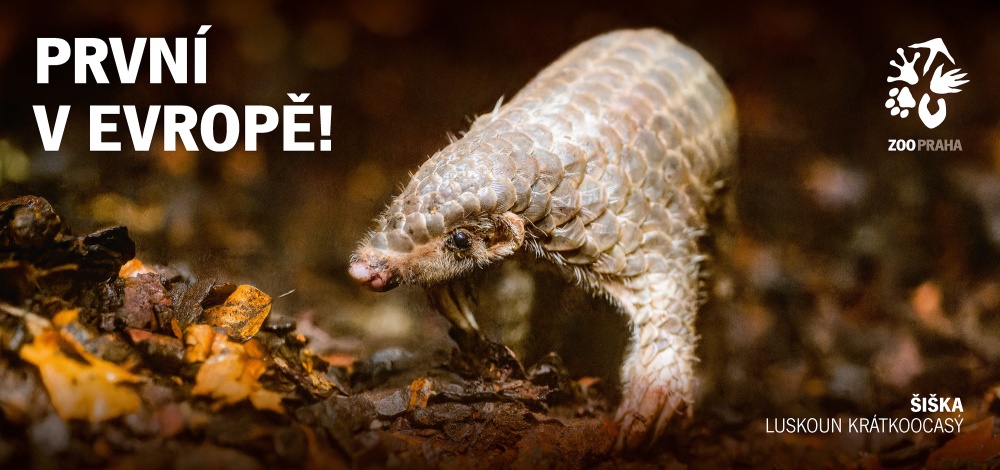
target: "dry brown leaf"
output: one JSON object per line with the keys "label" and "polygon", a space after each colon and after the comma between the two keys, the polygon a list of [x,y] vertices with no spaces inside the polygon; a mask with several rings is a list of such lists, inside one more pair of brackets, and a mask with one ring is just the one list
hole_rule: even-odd
{"label": "dry brown leaf", "polygon": [[230,337],[241,342],[246,341],[259,331],[271,308],[271,297],[251,285],[240,285],[225,301],[222,305],[211,307],[203,311],[207,323],[213,326],[225,328]]}
{"label": "dry brown leaf", "polygon": [[409,398],[408,409],[421,408],[426,407],[430,398],[434,393],[432,379],[425,377],[421,377],[411,382],[409,389]]}

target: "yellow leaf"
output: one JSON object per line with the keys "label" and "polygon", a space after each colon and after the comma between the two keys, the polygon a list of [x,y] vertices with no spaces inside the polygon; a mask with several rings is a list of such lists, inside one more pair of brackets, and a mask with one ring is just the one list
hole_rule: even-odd
{"label": "yellow leaf", "polygon": [[267,364],[264,360],[252,356],[241,343],[230,341],[226,335],[216,335],[212,341],[211,354],[204,362],[197,373],[192,393],[196,395],[206,395],[215,399],[215,406],[219,407],[248,400],[258,409],[267,409],[280,413],[285,413],[281,403],[281,395],[265,389],[258,379],[266,372]]}
{"label": "yellow leaf", "polygon": [[[20,355],[23,359],[37,366],[51,401],[59,416],[65,420],[74,419],[86,419],[92,422],[99,422],[137,411],[141,403],[139,396],[127,383],[138,383],[140,379],[121,367],[92,355],[70,339],[64,337],[54,330],[48,330],[36,336],[33,343],[21,348]],[[66,350],[75,354],[71,357]],[[65,350],[59,346],[68,346]]]}
{"label": "yellow leaf", "polygon": [[147,273],[156,274],[156,271],[144,265],[137,257],[125,263],[120,269],[119,273],[119,277],[124,278],[136,277],[136,276]]}

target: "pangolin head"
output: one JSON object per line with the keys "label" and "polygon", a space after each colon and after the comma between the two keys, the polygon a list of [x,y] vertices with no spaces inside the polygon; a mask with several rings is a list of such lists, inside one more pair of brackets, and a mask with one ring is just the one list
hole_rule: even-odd
{"label": "pangolin head", "polygon": [[511,166],[512,160],[497,149],[471,145],[463,139],[447,147],[423,164],[403,190],[376,221],[376,228],[367,234],[351,258],[350,275],[374,291],[386,291],[404,283],[428,286],[439,284],[514,253],[524,242],[525,227],[522,218],[510,211],[516,201],[516,190],[505,166]]}

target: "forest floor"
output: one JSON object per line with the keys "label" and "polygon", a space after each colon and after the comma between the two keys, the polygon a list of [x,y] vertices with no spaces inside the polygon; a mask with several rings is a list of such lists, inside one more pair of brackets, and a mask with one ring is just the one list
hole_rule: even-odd
{"label": "forest floor", "polygon": [[[609,420],[616,395],[611,381],[572,375],[555,352],[525,367],[504,346],[463,353],[452,347],[429,355],[394,347],[364,358],[310,349],[311,338],[296,331],[296,321],[271,313],[271,296],[253,287],[185,275],[164,266],[146,266],[133,258],[136,247],[123,226],[80,236],[68,232],[51,206],[43,198],[25,197],[0,203],[0,415],[0,465],[12,468],[289,468],[583,468],[993,468],[1000,462],[998,382],[984,359],[997,352],[977,314],[1000,308],[1000,284],[985,282],[976,286],[968,305],[956,319],[943,315],[940,288],[933,282],[920,283],[905,302],[916,314],[907,328],[886,329],[887,322],[850,311],[873,300],[875,287],[861,285],[857,294],[825,308],[848,311],[835,319],[806,316],[788,327],[795,344],[765,335],[776,309],[760,307],[782,296],[737,295],[729,307],[748,313],[733,316],[710,304],[703,326],[724,333],[707,335],[701,400],[689,418],[677,420],[668,435],[645,452],[620,457],[612,452],[616,430]],[[961,399],[960,408],[913,413],[911,396]],[[739,246],[734,263],[758,270],[763,248]],[[826,286],[803,283],[794,292],[820,303]],[[783,284],[808,278],[809,263],[783,262],[784,270],[802,268]],[[948,344],[944,359],[924,352]],[[776,361],[786,348],[805,352]],[[853,334],[853,343],[823,337]],[[855,365],[860,357],[873,363],[871,370]],[[908,429],[919,420],[919,433]],[[756,370],[756,382],[745,376]]]}

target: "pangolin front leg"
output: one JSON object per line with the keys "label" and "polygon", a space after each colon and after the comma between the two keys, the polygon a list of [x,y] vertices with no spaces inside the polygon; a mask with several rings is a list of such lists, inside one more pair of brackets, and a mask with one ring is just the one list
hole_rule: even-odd
{"label": "pangolin front leg", "polygon": [[[445,286],[471,271],[525,250],[553,266],[568,280],[615,304],[630,320],[633,338],[621,371],[625,395],[615,417],[620,426],[617,447],[632,449],[655,440],[676,411],[692,403],[696,336],[693,323],[698,310],[704,257],[698,241],[708,233],[707,211],[734,165],[737,136],[734,105],[727,89],[713,69],[699,54],[659,30],[619,30],[598,36],[569,51],[529,82],[510,102],[477,119],[466,134],[428,159],[376,222],[376,228],[366,236],[352,258],[350,274],[375,290],[386,290],[404,282],[426,286],[435,295],[446,293]],[[444,313],[460,328],[473,332],[475,321],[469,311],[453,307]]]}

